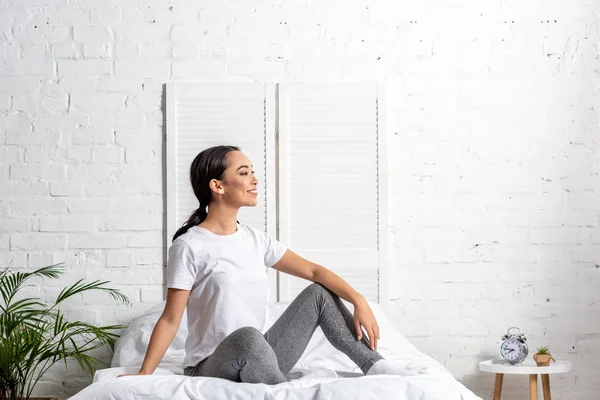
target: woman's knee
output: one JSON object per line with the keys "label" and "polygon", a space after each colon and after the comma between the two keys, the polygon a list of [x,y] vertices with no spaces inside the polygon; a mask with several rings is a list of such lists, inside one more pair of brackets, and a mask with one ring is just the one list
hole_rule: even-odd
{"label": "woman's knee", "polygon": [[235,342],[238,347],[246,351],[255,349],[263,347],[268,344],[262,333],[257,329],[253,327],[248,326],[239,328],[230,334],[231,340]]}
{"label": "woman's knee", "polygon": [[319,283],[312,283],[304,289],[303,293],[304,292],[313,296],[320,296],[325,295],[330,296],[334,296],[334,294],[328,289]]}

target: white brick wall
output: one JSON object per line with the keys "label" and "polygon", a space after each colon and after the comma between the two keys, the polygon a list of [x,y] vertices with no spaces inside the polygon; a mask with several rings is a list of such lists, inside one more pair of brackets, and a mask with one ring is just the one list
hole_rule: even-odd
{"label": "white brick wall", "polygon": [[[500,338],[508,326],[518,325],[528,334],[531,347],[549,343],[557,356],[574,360],[572,373],[552,379],[555,399],[600,399],[600,166],[598,112],[600,89],[599,28],[600,3],[591,1],[394,1],[330,2],[278,1],[214,2],[118,1],[0,0],[0,263],[31,268],[65,260],[73,280],[80,277],[109,279],[132,296],[133,310],[100,304],[89,317],[100,322],[124,322],[161,299],[164,255],[161,250],[163,230],[162,149],[163,143],[162,84],[168,80],[271,81],[390,80],[394,89],[389,137],[391,236],[390,318],[419,348],[440,360],[462,381],[486,399],[492,389],[492,377],[477,372],[477,361],[496,355]],[[68,372],[56,368],[38,388],[40,394],[57,394],[63,399],[91,381],[75,367]],[[505,378],[506,399],[522,398],[526,392],[526,380]],[[86,315],[88,307],[71,309],[74,316]],[[83,305],[101,300],[86,298]]]}

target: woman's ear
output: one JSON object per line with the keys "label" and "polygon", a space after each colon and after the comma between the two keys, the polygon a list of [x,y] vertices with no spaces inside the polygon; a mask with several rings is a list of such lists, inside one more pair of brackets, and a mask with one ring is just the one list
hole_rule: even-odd
{"label": "woman's ear", "polygon": [[223,187],[220,181],[216,179],[212,179],[209,184],[210,187],[212,191],[217,193],[218,194],[222,194],[225,192],[224,191]]}

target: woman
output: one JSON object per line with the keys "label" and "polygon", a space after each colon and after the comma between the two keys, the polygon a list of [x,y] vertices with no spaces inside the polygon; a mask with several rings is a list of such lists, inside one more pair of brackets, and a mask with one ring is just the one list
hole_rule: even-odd
{"label": "woman", "polygon": [[[153,374],[177,331],[186,305],[190,333],[185,344],[184,374],[191,376],[219,377],[239,382],[274,384],[288,381],[286,375],[300,358],[318,325],[332,345],[350,357],[365,374],[402,374],[402,370],[390,365],[376,350],[380,332],[376,320],[365,298],[338,276],[324,267],[304,259],[258,229],[237,223],[239,207],[257,205],[257,182],[250,160],[235,146],[217,146],[201,151],[191,164],[190,176],[193,189],[200,206],[175,234],[169,252],[167,279],[168,291],[165,308],[153,331],[139,375]],[[265,334],[261,333],[266,316],[268,286],[265,266],[315,282],[303,291]],[[354,317],[341,302],[340,297],[354,304]],[[364,337],[361,327],[365,329],[368,339]]]}

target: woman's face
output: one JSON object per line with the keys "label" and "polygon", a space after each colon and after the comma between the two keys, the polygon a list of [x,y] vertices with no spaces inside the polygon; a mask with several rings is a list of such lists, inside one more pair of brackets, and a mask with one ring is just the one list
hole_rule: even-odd
{"label": "woman's face", "polygon": [[239,151],[233,151],[228,153],[227,159],[228,163],[228,167],[225,172],[222,180],[220,181],[223,189],[223,199],[229,204],[237,206],[256,206],[258,194],[257,187],[258,181],[254,175],[251,162],[246,155]]}

